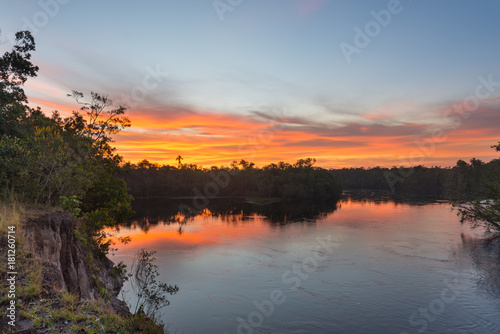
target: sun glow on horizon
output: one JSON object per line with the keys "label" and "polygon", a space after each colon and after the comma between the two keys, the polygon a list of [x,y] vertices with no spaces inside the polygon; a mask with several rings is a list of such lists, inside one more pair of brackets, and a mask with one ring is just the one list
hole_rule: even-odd
{"label": "sun glow on horizon", "polygon": [[[425,122],[405,122],[393,114],[364,113],[358,122],[333,122],[318,120],[307,120],[289,115],[266,115],[258,112],[245,115],[211,111],[165,107],[143,111],[132,109],[125,115],[131,119],[132,126],[113,136],[118,153],[127,161],[134,163],[144,160],[160,164],[177,165],[175,158],[180,154],[184,159],[183,163],[194,164],[205,167],[214,166],[227,166],[233,161],[247,160],[261,166],[282,161],[293,164],[299,159],[311,157],[317,159],[316,166],[325,168],[413,166],[417,165],[451,167],[460,159],[468,160],[473,157],[488,161],[497,157],[490,146],[499,140],[495,122],[500,120],[499,114],[494,105],[479,110],[459,127],[451,128],[446,124],[442,125]],[[61,110],[63,116],[70,115],[76,104],[61,104],[41,99],[31,98],[31,105],[40,105],[46,114],[51,114],[53,110]],[[437,129],[443,133],[438,137],[431,135]]]}

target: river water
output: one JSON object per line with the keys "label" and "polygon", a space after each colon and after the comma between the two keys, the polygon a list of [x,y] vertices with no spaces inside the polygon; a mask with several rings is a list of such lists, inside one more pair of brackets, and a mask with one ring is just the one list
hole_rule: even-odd
{"label": "river water", "polygon": [[[485,231],[472,230],[466,225],[462,225],[449,203],[398,203],[391,200],[353,199],[348,198],[336,203],[302,203],[263,205],[252,205],[226,200],[212,200],[200,214],[188,218],[176,213],[178,205],[185,200],[138,200],[135,204],[137,218],[130,226],[121,228],[116,236],[129,236],[133,239],[128,245],[119,245],[112,259],[130,265],[138,249],[155,250],[161,280],[180,287],[179,293],[168,298],[172,304],[161,311],[169,333],[381,333],[500,333],[500,247],[483,244],[479,238]],[[136,297],[127,283],[124,298],[134,305]]]}

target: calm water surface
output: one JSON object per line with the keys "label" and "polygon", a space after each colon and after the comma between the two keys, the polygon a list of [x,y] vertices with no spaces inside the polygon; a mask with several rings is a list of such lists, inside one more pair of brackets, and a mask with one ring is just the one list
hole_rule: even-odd
{"label": "calm water surface", "polygon": [[[420,333],[500,333],[500,248],[479,243],[476,237],[482,235],[483,231],[472,231],[460,222],[448,203],[407,204],[390,201],[347,200],[319,205],[301,203],[292,205],[256,206],[213,200],[203,213],[188,219],[176,214],[177,202],[170,200],[136,200],[137,220],[129,227],[123,227],[118,234],[132,236],[132,243],[120,247],[112,259],[130,264],[138,249],[155,250],[162,280],[180,287],[178,294],[170,297],[171,305],[163,309],[163,319],[170,333]],[[126,299],[134,300],[130,287],[126,285]]]}

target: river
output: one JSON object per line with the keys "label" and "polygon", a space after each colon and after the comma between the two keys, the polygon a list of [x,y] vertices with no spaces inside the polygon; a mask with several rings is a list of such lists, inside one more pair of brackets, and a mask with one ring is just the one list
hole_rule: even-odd
{"label": "river", "polygon": [[[441,333],[500,333],[500,255],[498,246],[482,244],[480,238],[484,232],[461,225],[450,204],[442,202],[397,202],[387,199],[346,199],[336,203],[302,203],[263,205],[252,205],[225,199],[211,200],[207,208],[197,215],[188,218],[176,213],[179,203],[189,200],[145,199],[134,202],[138,217],[128,226],[121,227],[115,236],[129,236],[133,239],[128,245],[119,245],[111,260],[129,265],[139,249],[155,250],[161,280],[179,286],[179,292],[168,298],[172,304],[162,310],[164,322],[170,334],[213,333],[370,333],[374,334]],[[136,300],[128,282],[124,288],[124,298],[133,304]]]}

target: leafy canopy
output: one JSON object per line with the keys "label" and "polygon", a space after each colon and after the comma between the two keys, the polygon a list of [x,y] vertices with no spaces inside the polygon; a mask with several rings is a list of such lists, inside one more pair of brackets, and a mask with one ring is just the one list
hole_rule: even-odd
{"label": "leafy canopy", "polygon": [[[484,200],[477,200],[459,207],[459,214],[462,222],[469,222],[474,227],[478,227],[480,226],[490,230],[492,229],[500,232],[500,179],[498,175],[495,175],[488,186],[489,194],[488,199]],[[497,150],[495,151],[500,151],[500,142],[497,143],[499,144],[491,146]]]}
{"label": "leafy canopy", "polygon": [[79,110],[64,118],[55,110],[50,117],[45,115],[40,108],[29,108],[23,86],[28,79],[36,77],[38,67],[31,63],[31,54],[35,49],[35,41],[29,30],[16,33],[16,42],[12,49],[5,52],[0,58],[0,195],[12,192],[28,203],[53,205],[62,204],[67,206],[67,199],[71,199],[73,204],[78,203],[81,207],[72,207],[71,211],[81,213],[85,223],[82,229],[91,244],[105,253],[109,246],[100,229],[127,218],[132,212],[130,203],[132,199],[123,180],[115,177],[122,159],[111,145],[113,141],[111,136],[130,126],[130,120],[124,116],[127,108],[120,106],[114,108],[111,100],[105,95],[91,92],[89,100],[81,92],[75,91],[68,95],[73,98],[79,106]]}

